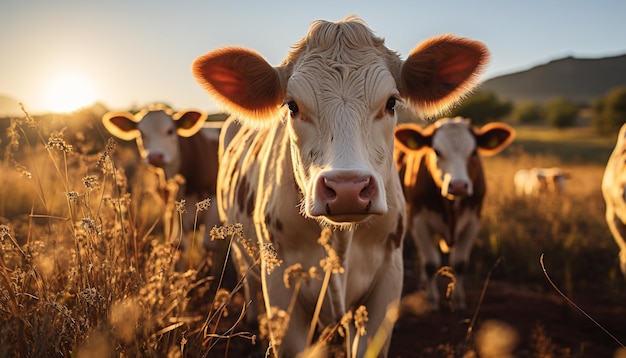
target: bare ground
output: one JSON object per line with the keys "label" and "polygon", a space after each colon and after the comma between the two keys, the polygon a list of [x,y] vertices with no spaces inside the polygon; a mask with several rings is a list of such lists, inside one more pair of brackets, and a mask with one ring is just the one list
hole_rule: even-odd
{"label": "bare ground", "polygon": [[[474,338],[481,334],[481,328],[494,321],[502,323],[513,329],[517,338],[512,347],[512,357],[613,357],[620,346],[609,334],[613,335],[619,341],[626,342],[626,303],[622,298],[621,302],[595,290],[580,291],[571,299],[609,333],[605,332],[552,288],[546,280],[546,287],[526,287],[501,281],[488,282],[481,305],[477,308],[485,282],[466,282],[468,305],[468,311],[464,316],[447,310],[421,315],[405,315],[396,323],[389,357],[461,357],[470,349],[475,349]],[[504,336],[506,331],[494,334],[490,339],[500,339],[499,335]],[[469,334],[468,330],[475,314],[475,322]],[[470,344],[466,343],[470,333]]]}
{"label": "bare ground", "polygon": [[[619,298],[614,294],[608,294],[599,289],[582,290],[570,298],[593,319],[588,318],[554,290],[546,280],[545,285],[533,285],[513,284],[503,280],[467,280],[465,284],[469,311],[463,314],[443,308],[437,312],[418,314],[403,314],[395,325],[389,357],[443,357],[447,358],[487,356],[483,354],[472,355],[473,352],[480,352],[476,344],[480,337],[493,322],[502,323],[487,340],[491,343],[505,341],[506,333],[512,331],[515,338],[511,344],[512,357],[554,358],[567,357],[587,357],[591,358],[614,357],[621,345],[616,340],[626,343],[626,303],[624,287],[620,288]],[[211,351],[211,355],[235,357],[252,356],[263,356],[258,347],[254,348],[247,339],[234,338],[225,346],[221,343]],[[417,295],[415,271],[408,268],[405,272],[405,297]],[[241,297],[231,304],[231,317],[223,321],[220,330],[228,328],[240,308]],[[211,301],[206,295],[202,305],[207,310],[206,304]],[[442,290],[447,282],[442,278]],[[503,357],[500,353],[491,357]],[[603,327],[598,327],[592,319]]]}

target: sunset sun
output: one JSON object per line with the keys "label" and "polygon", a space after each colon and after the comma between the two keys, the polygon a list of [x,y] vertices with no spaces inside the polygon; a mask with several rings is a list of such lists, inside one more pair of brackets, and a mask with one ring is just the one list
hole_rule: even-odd
{"label": "sunset sun", "polygon": [[65,73],[57,76],[51,80],[46,90],[46,107],[53,112],[70,112],[89,105],[95,101],[95,93],[92,84],[82,75],[75,73]]}

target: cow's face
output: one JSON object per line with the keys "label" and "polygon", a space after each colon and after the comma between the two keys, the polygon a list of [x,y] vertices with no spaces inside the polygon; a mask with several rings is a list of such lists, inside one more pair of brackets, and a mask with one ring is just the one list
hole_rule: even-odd
{"label": "cow's face", "polygon": [[429,152],[429,158],[430,162],[435,164],[430,166],[432,175],[440,185],[442,196],[451,199],[456,197],[471,196],[473,192],[472,176],[470,173],[482,168],[478,156],[476,141],[470,127],[469,123],[465,121],[452,121],[450,122],[445,122],[434,131],[432,139],[432,151]]}
{"label": "cow's face", "polygon": [[175,114],[168,108],[161,106],[151,106],[134,115],[127,112],[108,112],[103,118],[103,122],[108,131],[119,138],[126,140],[136,139],[140,156],[148,163],[157,167],[163,168],[167,177],[173,177],[179,170],[181,161],[180,156],[179,136],[190,137],[201,129],[207,115],[197,111],[182,111]]}
{"label": "cow's face", "polygon": [[162,111],[152,111],[146,113],[137,124],[137,128],[141,134],[137,139],[138,148],[142,157],[146,159],[149,164],[174,171],[178,171],[177,163],[180,153],[175,122],[170,115]]}
{"label": "cow's face", "polygon": [[295,178],[304,196],[303,213],[331,224],[361,222],[371,216],[386,214],[388,189],[397,185],[397,174],[393,173],[393,129],[396,122],[395,105],[402,101],[413,109],[420,109],[431,115],[444,109],[472,88],[474,78],[488,57],[485,47],[478,42],[446,36],[427,41],[415,49],[406,61],[401,61],[398,54],[386,48],[382,39],[378,38],[358,19],[349,18],[337,23],[320,21],[313,24],[307,36],[300,41],[279,67],[272,67],[259,55],[247,49],[229,48],[213,51],[195,61],[193,71],[197,79],[221,104],[247,124],[266,125],[286,116]]}
{"label": "cow's face", "polygon": [[[304,195],[303,210],[308,217],[324,218],[334,223],[359,222],[371,215],[379,215],[387,212],[387,206],[385,182],[390,180],[393,170],[393,133],[396,122],[395,108],[399,98],[399,91],[391,73],[377,52],[369,51],[357,54],[346,51],[342,54],[302,54],[287,83],[285,103],[289,110],[288,123],[293,164],[296,179]],[[344,63],[347,56],[349,64]]]}
{"label": "cow's face", "polygon": [[409,152],[415,150],[425,150],[428,169],[435,183],[440,189],[442,196],[451,200],[473,195],[473,180],[482,173],[482,168],[479,153],[485,155],[494,155],[506,147],[514,139],[514,130],[505,124],[499,123],[492,123],[480,129],[473,127],[467,119],[459,117],[452,119],[447,118],[440,120],[424,130],[415,125],[401,125],[396,130],[395,135],[400,151]]}

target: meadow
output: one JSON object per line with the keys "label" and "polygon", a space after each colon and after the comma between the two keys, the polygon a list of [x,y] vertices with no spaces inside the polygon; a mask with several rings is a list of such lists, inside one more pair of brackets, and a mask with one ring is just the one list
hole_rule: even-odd
{"label": "meadow", "polygon": [[[136,179],[153,177],[135,169],[138,159],[134,144],[112,141],[99,124],[99,116],[81,112],[72,117],[38,119],[30,117],[12,119],[1,142],[0,197],[0,356],[61,356],[88,357],[131,356],[172,357],[225,356],[239,357],[254,351],[260,340],[242,321],[243,300],[234,281],[228,287],[219,277],[209,276],[210,262],[202,259],[202,251],[192,252],[195,258],[182,257],[175,243],[163,242],[159,217],[162,204],[151,188],[157,184]],[[476,292],[503,283],[519,291],[541,293],[566,303],[549,285],[539,259],[543,255],[547,274],[571,300],[583,299],[586,304],[625,306],[626,286],[617,264],[617,249],[604,220],[604,205],[600,191],[601,177],[615,138],[595,136],[588,127],[559,130],[542,127],[521,127],[514,143],[497,157],[484,158],[489,190],[483,210],[483,225],[473,251],[468,277]],[[572,175],[564,195],[550,195],[539,198],[516,198],[513,188],[513,174],[518,168],[560,166]],[[554,357],[559,356],[578,357],[589,356],[578,346],[568,346],[568,342],[558,342],[559,351],[525,343],[511,349],[511,356]],[[433,348],[430,355],[422,348],[420,356],[489,356],[486,343],[477,334],[448,349]],[[491,321],[480,320],[490,305],[474,295],[472,328],[478,332]],[[415,348],[398,331],[406,327],[406,322],[396,328],[395,356],[414,356]],[[407,297],[412,296],[411,269],[413,262],[407,261]],[[525,342],[528,334],[511,322],[507,323]],[[403,315],[425,320],[424,314],[402,310]],[[228,240],[238,233],[228,227],[221,232]],[[603,348],[612,352],[620,346],[611,340]],[[186,203],[186,211],[203,210],[194,203]],[[553,334],[548,330],[541,335],[548,340]],[[547,312],[537,312],[540,318]]]}

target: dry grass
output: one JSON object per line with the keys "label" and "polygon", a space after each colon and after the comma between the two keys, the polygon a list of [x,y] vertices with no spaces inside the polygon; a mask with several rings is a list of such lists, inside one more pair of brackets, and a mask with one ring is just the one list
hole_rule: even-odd
{"label": "dry grass", "polygon": [[[559,158],[515,153],[514,155],[486,158],[484,162],[488,176],[488,195],[484,205],[482,229],[474,251],[475,272],[484,274],[498,257],[503,257],[502,268],[496,273],[496,277],[505,278],[513,282],[535,284],[544,284],[545,280],[539,262],[539,258],[543,253],[553,278],[562,284],[568,294],[574,294],[574,288],[585,289],[591,284],[612,292],[623,284],[617,263],[617,248],[607,227],[604,216],[605,207],[600,188],[604,167],[596,164],[569,164],[560,162]],[[513,178],[515,171],[522,168],[555,166],[560,166],[573,176],[567,183],[565,192],[560,195],[550,193],[541,197],[521,198],[515,196]]]}
{"label": "dry grass", "polygon": [[[173,245],[163,242],[159,220],[162,204],[145,188],[146,182],[134,186],[126,174],[127,163],[137,162],[134,153],[102,138],[96,142],[68,143],[67,137],[78,138],[73,129],[65,131],[27,117],[13,122],[5,145],[0,180],[0,356],[70,356],[81,357],[140,356],[157,357],[240,356],[259,351],[250,332],[257,330],[244,325],[241,315],[247,304],[239,293],[240,281],[231,292],[222,288],[222,279],[209,276],[210,262],[203,261],[200,265],[184,272],[175,270],[181,254]],[[505,155],[485,159],[489,192],[484,208],[482,229],[473,252],[471,274],[484,278],[498,258],[503,260],[492,276],[516,283],[546,285],[538,260],[543,253],[554,280],[565,284],[564,291],[575,298],[575,291],[589,285],[596,285],[616,295],[622,284],[617,264],[616,249],[603,218],[604,205],[600,193],[601,165],[565,165],[557,157],[534,156],[512,149]],[[514,197],[512,173],[519,168],[560,165],[574,174],[566,195],[537,200]],[[348,324],[366,326],[368,308],[362,307],[319,335],[323,344],[311,346],[312,355],[331,352],[350,357],[359,336],[349,337]],[[505,357],[519,337],[513,329],[498,322],[485,322],[463,353]],[[372,349],[390,333],[394,323],[405,310],[424,312],[407,298],[402,305],[390,310],[384,327],[376,336]],[[310,279],[327,279],[332,271],[341,272],[330,264],[318,272],[297,268],[289,271],[300,278],[285,283],[298,287]],[[539,326],[535,338],[537,358],[552,356],[556,348]],[[226,228],[215,233],[232,240],[235,235]],[[337,344],[338,348],[324,346],[324,342]]]}

